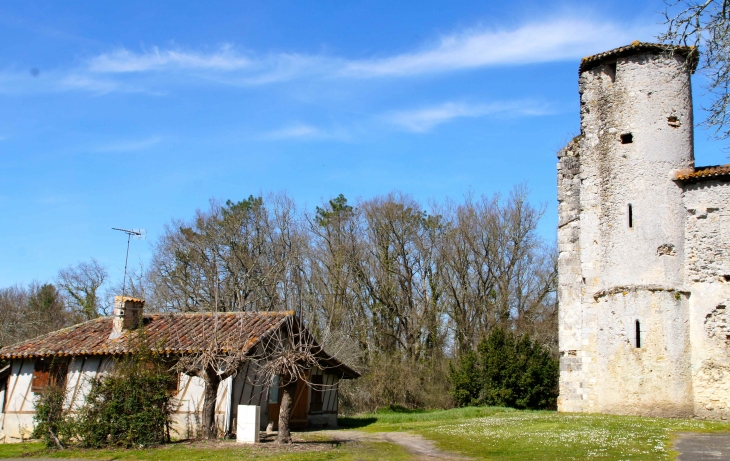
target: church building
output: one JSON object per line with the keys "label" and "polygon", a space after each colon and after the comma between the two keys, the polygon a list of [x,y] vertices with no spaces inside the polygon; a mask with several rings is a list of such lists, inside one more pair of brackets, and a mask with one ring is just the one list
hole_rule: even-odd
{"label": "church building", "polygon": [[630,45],[583,59],[579,69],[581,133],[558,153],[558,197],[560,390],[559,411],[727,419],[730,415],[730,201],[730,165],[695,167],[693,147],[694,126],[690,78],[699,59],[696,48],[635,42]]}

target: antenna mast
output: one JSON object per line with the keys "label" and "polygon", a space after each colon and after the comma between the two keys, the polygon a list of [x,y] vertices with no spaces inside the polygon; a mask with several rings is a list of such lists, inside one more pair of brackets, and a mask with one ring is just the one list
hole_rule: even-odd
{"label": "antenna mast", "polygon": [[134,229],[130,230],[119,228],[113,228],[111,229],[123,232],[127,234],[128,238],[125,262],[122,296],[125,296],[126,284],[126,280],[128,260],[130,241],[133,236],[137,239],[144,239],[146,235],[146,231],[143,229]]}

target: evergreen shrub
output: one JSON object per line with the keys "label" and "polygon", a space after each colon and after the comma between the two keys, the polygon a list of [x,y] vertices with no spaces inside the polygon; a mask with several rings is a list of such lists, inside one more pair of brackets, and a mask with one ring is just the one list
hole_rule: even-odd
{"label": "evergreen shrub", "polygon": [[80,446],[92,448],[110,447],[137,448],[153,446],[167,442],[170,438],[169,428],[173,411],[172,395],[177,383],[177,374],[171,371],[171,364],[148,347],[140,334],[135,339],[134,352],[116,359],[110,371],[101,374],[91,381],[90,390],[83,405],[71,413],[66,397],[65,387],[62,383],[49,385],[37,396],[34,437],[42,439],[49,448],[64,448],[70,443],[77,442]]}
{"label": "evergreen shrub", "polygon": [[462,356],[456,364],[450,366],[450,378],[453,386],[452,394],[458,406],[481,405],[511,407],[521,409],[556,409],[559,365],[557,360],[541,344],[531,340],[527,334],[517,338],[513,332],[507,332],[501,329],[494,329],[489,336],[482,340],[475,351],[469,351]]}
{"label": "evergreen shrub", "polygon": [[169,441],[169,428],[173,411],[171,390],[177,378],[170,370],[169,364],[158,354],[153,354],[148,347],[138,347],[136,353],[127,355],[116,360],[112,371],[107,375],[94,380],[84,406],[79,410],[78,425],[78,432],[83,445],[92,448],[114,446],[127,448],[153,446]]}
{"label": "evergreen shrub", "polygon": [[48,448],[64,448],[75,437],[75,420],[67,412],[65,406],[65,387],[63,382],[59,383],[54,382],[46,386],[39,394],[36,399],[34,420],[35,424],[32,437],[43,441]]}

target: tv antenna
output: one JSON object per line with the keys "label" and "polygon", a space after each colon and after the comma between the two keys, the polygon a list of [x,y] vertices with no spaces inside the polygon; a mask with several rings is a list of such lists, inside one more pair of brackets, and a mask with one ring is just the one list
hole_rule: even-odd
{"label": "tv antenna", "polygon": [[142,240],[146,238],[146,229],[134,229],[130,230],[119,228],[112,228],[112,230],[120,231],[126,233],[128,236],[127,248],[126,253],[124,275],[122,296],[125,296],[126,284],[127,267],[130,241],[133,236],[135,239]]}

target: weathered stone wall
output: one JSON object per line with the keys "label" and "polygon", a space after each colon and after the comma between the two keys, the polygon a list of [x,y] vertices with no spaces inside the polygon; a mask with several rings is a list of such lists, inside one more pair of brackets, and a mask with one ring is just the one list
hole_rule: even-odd
{"label": "weathered stone wall", "polygon": [[[579,80],[579,90],[581,97],[581,129],[583,136],[581,142],[580,202],[579,269],[581,276],[581,323],[575,327],[580,328],[581,345],[578,355],[580,359],[582,374],[581,392],[583,401],[582,410],[588,412],[601,411],[596,398],[600,392],[599,370],[594,369],[597,351],[597,317],[592,294],[601,288],[601,236],[600,232],[603,209],[602,197],[603,191],[608,184],[603,175],[612,176],[607,170],[611,166],[605,157],[612,147],[608,135],[608,128],[616,125],[616,117],[618,113],[615,108],[618,103],[614,75],[607,66],[601,66],[582,73]],[[610,134],[617,137],[615,127]]]}
{"label": "weathered stone wall", "polygon": [[[693,125],[689,74],[684,70],[682,56],[641,54],[617,58],[617,63],[606,63],[583,72],[580,77],[582,139],[579,154],[578,186],[566,181],[570,149],[564,149],[559,164],[559,269],[561,376],[560,410],[677,416],[691,414],[693,402],[690,374],[689,310],[683,270],[685,213],[681,187],[671,180],[673,172],[693,165]],[[645,345],[638,350],[630,341],[637,319],[645,328]],[[578,195],[579,218],[573,227],[575,206],[571,200]]]}
{"label": "weathered stone wall", "polygon": [[[689,73],[681,71],[683,58],[679,56],[637,55],[618,59],[614,83],[606,85],[604,81],[590,83],[598,88],[599,98],[586,104],[600,120],[583,120],[587,140],[589,130],[594,132],[596,146],[592,146],[594,201],[600,209],[598,228],[599,283],[593,286],[598,289],[635,284],[654,284],[677,288],[683,284],[684,209],[681,188],[669,179],[674,171],[693,166],[693,125]],[[632,216],[629,224],[629,204]],[[630,136],[631,142],[623,141]]]}
{"label": "weathered stone wall", "polygon": [[[643,286],[631,285],[597,293],[595,297],[598,314],[597,348],[595,370],[600,387],[596,391],[597,408],[603,413],[630,414],[672,417],[684,417],[693,415],[692,381],[690,367],[690,340],[687,325],[689,293],[656,286]],[[638,333],[636,319],[640,319]]]}
{"label": "weathered stone wall", "polygon": [[581,99],[581,135],[558,153],[559,332],[561,361],[559,410],[730,419],[730,180],[702,177],[696,182],[675,180],[678,171],[694,167],[692,101],[688,69],[683,66],[683,56],[639,51],[632,55],[623,51],[601,55],[594,64],[582,67],[579,83]]}
{"label": "weathered stone wall", "polygon": [[718,419],[730,418],[730,183],[713,181],[685,185],[684,201],[687,210],[686,229],[686,278],[692,294],[689,301],[690,315],[690,332],[692,344],[692,374],[695,399],[694,411],[698,417]]}
{"label": "weathered stone wall", "polygon": [[559,271],[558,290],[559,306],[560,380],[560,391],[558,405],[561,411],[578,412],[583,411],[583,378],[581,358],[580,354],[582,337],[581,291],[580,252],[579,240],[580,234],[580,157],[579,153],[581,136],[572,140],[565,148],[558,152],[558,204],[559,216],[558,231]]}

